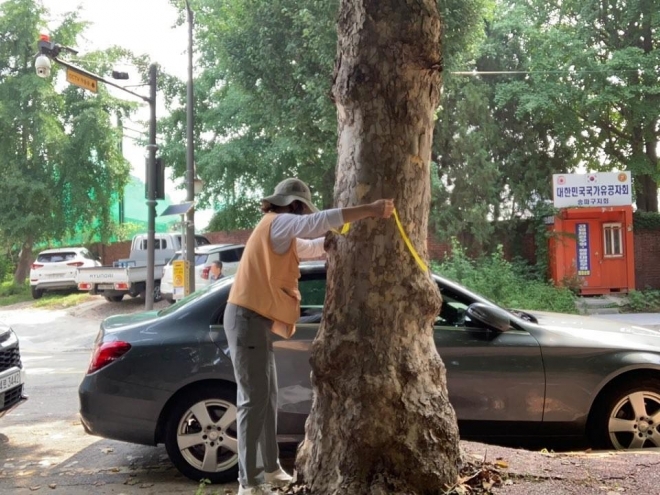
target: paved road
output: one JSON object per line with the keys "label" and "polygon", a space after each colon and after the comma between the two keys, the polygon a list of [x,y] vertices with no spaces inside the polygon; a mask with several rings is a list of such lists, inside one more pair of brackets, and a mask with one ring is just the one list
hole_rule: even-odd
{"label": "paved road", "polygon": [[[197,484],[181,476],[169,461],[163,447],[139,446],[97,438],[85,434],[78,418],[77,388],[86,370],[99,323],[99,313],[79,308],[75,317],[66,311],[51,311],[32,309],[0,310],[0,320],[10,324],[18,334],[27,371],[27,392],[31,399],[0,420],[0,495],[38,493],[77,495],[93,493],[98,495],[165,494],[196,494]],[[601,459],[580,461],[585,466],[568,476],[563,487],[557,486],[558,480],[552,478],[529,484],[517,479],[515,485],[504,487],[503,491],[511,494],[554,493],[618,493],[616,484],[607,482],[599,472],[606,468]],[[533,459],[523,451],[503,450],[493,457],[498,448],[472,444],[476,452],[489,451],[491,458],[520,459],[520,472],[528,474],[522,479],[544,478],[533,471],[543,465],[535,453]],[[632,323],[660,326],[660,315],[620,315],[612,318]],[[596,473],[601,480],[601,487],[588,492],[580,480]],[[659,482],[655,473],[649,478],[631,468],[626,472],[629,476],[648,481],[648,486],[657,487]],[[234,493],[237,485],[231,484],[206,490],[209,495]],[[558,458],[542,469],[557,472],[565,469],[566,458]],[[645,465],[657,466],[659,457],[644,456],[644,461],[631,462],[632,466]],[[290,454],[283,459],[289,468],[293,458]],[[87,304],[93,305],[106,304],[103,300]]]}
{"label": "paved road", "polygon": [[[197,489],[197,484],[181,476],[169,461],[163,447],[140,446],[107,440],[87,435],[79,422],[77,389],[86,370],[99,325],[99,319],[71,316],[65,311],[51,311],[32,309],[0,311],[0,320],[10,324],[19,336],[22,357],[27,371],[26,388],[30,399],[0,420],[0,494],[47,493],[72,495],[94,493],[99,495],[172,493],[193,495]],[[220,493],[236,487],[228,484]],[[106,304],[103,300],[91,304]]]}

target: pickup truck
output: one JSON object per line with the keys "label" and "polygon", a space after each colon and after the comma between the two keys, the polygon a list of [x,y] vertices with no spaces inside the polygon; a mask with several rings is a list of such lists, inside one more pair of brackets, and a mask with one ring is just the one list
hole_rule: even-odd
{"label": "pickup truck", "polygon": [[[110,266],[79,268],[76,274],[76,282],[79,290],[88,291],[94,295],[102,295],[110,302],[120,302],[127,293],[132,297],[144,297],[146,292],[147,272],[147,234],[137,234],[133,239],[129,258],[117,260]],[[164,266],[177,251],[181,249],[182,236],[178,234],[157,233],[155,236],[154,301],[159,301],[162,297],[160,293],[160,281],[163,275]],[[195,235],[195,245],[203,245],[210,244],[209,240],[203,236]]]}
{"label": "pickup truck", "polygon": [[[107,266],[103,267],[79,268],[76,279],[79,290],[85,290],[94,295],[101,294],[110,302],[120,302],[127,293],[132,297],[144,297],[146,290],[147,266],[120,266],[112,267]],[[160,280],[163,274],[164,265],[154,265],[154,272],[155,287],[154,292],[154,301],[159,301],[161,297],[160,292]]]}

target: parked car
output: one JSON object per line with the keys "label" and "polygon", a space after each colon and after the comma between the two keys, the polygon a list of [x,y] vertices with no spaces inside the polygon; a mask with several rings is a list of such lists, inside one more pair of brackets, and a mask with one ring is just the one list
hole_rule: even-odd
{"label": "parked car", "polygon": [[[587,316],[541,312],[508,311],[446,278],[433,275],[445,302],[435,324],[434,339],[446,367],[449,398],[457,414],[461,438],[499,442],[553,436],[582,439],[588,436],[595,447],[622,449],[660,447],[660,331]],[[141,444],[164,444],[173,463],[186,477],[222,482],[237,478],[236,388],[225,335],[221,325],[232,278],[213,284],[162,310],[107,318],[101,325],[90,366],[79,388],[81,418],[87,432],[103,437]],[[319,323],[300,323],[292,340],[274,340],[279,389],[278,434],[281,442],[296,442],[304,437],[304,423],[312,402],[308,354]],[[319,321],[325,296],[325,265],[317,262],[301,264],[301,319]]]}
{"label": "parked car", "polygon": [[[230,276],[235,274],[245,246],[241,244],[211,244],[196,247],[195,252],[195,289],[197,290],[208,286],[210,282],[210,269],[213,262],[220,260],[223,264],[223,268],[222,272],[224,276]],[[174,296],[173,275],[173,262],[182,259],[182,251],[178,251],[165,266],[161,283],[161,293],[164,298],[171,303],[175,302]]]}
{"label": "parked car", "polygon": [[28,399],[24,394],[25,372],[22,365],[18,339],[13,330],[8,326],[0,322],[0,418]]}
{"label": "parked car", "polygon": [[30,277],[31,294],[34,299],[40,299],[46,291],[56,290],[77,289],[76,277],[77,269],[83,267],[96,267],[101,266],[100,260],[87,249],[83,247],[66,248],[51,249],[40,252],[35,261],[31,266]]}
{"label": "parked car", "polygon": [[[112,266],[83,267],[78,269],[75,279],[79,290],[88,291],[93,295],[103,295],[108,302],[121,302],[126,295],[133,297],[146,297],[147,285],[149,278],[154,278],[153,297],[154,303],[161,300],[160,284],[165,265],[174,255],[184,241],[182,235],[171,233],[154,233],[154,260],[153,277],[149,274],[148,263],[148,234],[136,234],[132,240],[129,258],[114,260]],[[206,245],[210,243],[206,237],[199,235],[194,235],[195,246]]]}

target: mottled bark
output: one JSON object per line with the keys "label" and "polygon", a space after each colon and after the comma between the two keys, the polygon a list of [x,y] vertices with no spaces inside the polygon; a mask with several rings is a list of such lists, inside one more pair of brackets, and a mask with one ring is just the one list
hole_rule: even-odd
{"label": "mottled bark", "polygon": [[[445,369],[433,343],[432,322],[439,311],[441,299],[429,276],[417,266],[399,234],[393,219],[356,221],[346,237],[333,236],[327,243],[329,255],[328,286],[323,324],[313,345],[311,361],[315,398],[306,428],[306,439],[299,450],[297,466],[314,495],[335,494],[436,494],[456,479],[459,454],[456,418],[447,396]],[[442,60],[440,48],[441,21],[435,0],[342,0],[339,19],[339,40],[333,92],[338,111],[339,128],[338,161],[335,195],[338,206],[362,204],[381,198],[393,198],[403,224],[414,245],[425,258],[430,191],[430,160],[434,111],[438,104]]]}

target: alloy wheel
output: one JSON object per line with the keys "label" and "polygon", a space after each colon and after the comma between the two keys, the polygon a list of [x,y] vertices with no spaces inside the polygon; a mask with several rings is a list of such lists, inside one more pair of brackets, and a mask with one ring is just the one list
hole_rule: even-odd
{"label": "alloy wheel", "polygon": [[238,448],[236,426],[236,406],[228,401],[217,399],[209,399],[196,403],[182,415],[177,428],[177,444],[182,456],[192,467],[205,472],[216,472],[225,471],[238,463]]}
{"label": "alloy wheel", "polygon": [[648,391],[635,391],[624,396],[613,408],[608,421],[609,437],[615,449],[637,449],[655,447],[660,447],[660,394]]}

